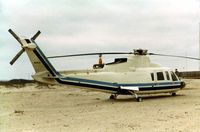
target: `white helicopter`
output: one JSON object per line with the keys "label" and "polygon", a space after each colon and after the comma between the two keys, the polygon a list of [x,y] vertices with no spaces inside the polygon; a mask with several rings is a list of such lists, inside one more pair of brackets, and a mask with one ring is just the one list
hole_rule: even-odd
{"label": "white helicopter", "polygon": [[[78,54],[70,55],[56,56],[46,57],[34,40],[39,36],[40,32],[39,30],[31,39],[20,39],[11,29],[7,30],[12,34],[21,45],[22,49],[13,59],[10,63],[12,65],[20,56],[25,50],[34,68],[36,73],[32,76],[35,80],[43,83],[52,84],[57,84],[68,85],[72,87],[85,88],[92,90],[103,91],[111,94],[110,99],[116,99],[118,95],[133,95],[139,103],[142,99],[140,95],[145,94],[168,93],[172,94],[172,96],[175,96],[177,91],[185,87],[185,82],[180,80],[174,72],[170,68],[162,67],[160,64],[152,63],[147,55],[156,55],[165,56],[186,58],[199,60],[199,58],[186,57],[182,56],[167,55],[163,54],[148,53],[147,50],[137,49],[132,52],[108,52],[96,53]],[[87,55],[99,55],[99,64],[93,65],[93,69],[89,70],[58,71],[55,69],[49,61],[48,58],[70,57],[77,56],[84,56]],[[103,65],[101,55],[108,55],[110,54],[129,54],[129,56],[121,58],[117,58],[111,63],[104,64]]]}

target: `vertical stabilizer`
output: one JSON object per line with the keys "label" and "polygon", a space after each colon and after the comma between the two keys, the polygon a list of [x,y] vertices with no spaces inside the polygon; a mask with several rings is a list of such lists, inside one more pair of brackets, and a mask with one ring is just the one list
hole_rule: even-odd
{"label": "vertical stabilizer", "polygon": [[43,72],[49,72],[53,77],[58,76],[60,75],[51,64],[41,50],[36,43],[35,40],[38,36],[39,36],[40,32],[39,30],[31,39],[23,39],[23,40],[18,37],[10,28],[9,31],[16,39],[21,45],[22,46],[22,50],[16,55],[10,63],[12,65],[20,56],[25,50],[29,58],[36,73]]}

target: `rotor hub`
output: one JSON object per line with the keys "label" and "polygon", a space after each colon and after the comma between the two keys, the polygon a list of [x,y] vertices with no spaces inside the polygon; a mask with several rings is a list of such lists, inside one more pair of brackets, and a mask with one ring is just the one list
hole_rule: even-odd
{"label": "rotor hub", "polygon": [[147,51],[149,50],[143,49],[134,49],[134,55],[147,55]]}

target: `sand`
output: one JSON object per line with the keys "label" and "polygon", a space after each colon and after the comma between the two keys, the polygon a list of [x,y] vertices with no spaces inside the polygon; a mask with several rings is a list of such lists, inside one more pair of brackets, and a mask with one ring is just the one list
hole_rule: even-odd
{"label": "sand", "polygon": [[127,132],[131,131],[140,132],[187,132],[200,131],[200,80],[185,80],[188,86],[183,90],[179,91],[175,97],[168,94],[151,95],[145,96],[142,102],[136,102],[135,98],[131,96],[118,96],[117,100],[109,100],[109,94],[97,92],[91,92],[81,89],[77,89],[64,86],[44,86],[36,84],[27,84],[24,86],[19,87],[7,86],[0,86],[0,132],[72,132]]}

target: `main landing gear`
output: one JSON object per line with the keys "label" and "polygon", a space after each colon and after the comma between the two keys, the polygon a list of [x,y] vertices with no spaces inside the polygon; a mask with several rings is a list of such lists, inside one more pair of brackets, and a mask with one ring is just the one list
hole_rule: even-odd
{"label": "main landing gear", "polygon": [[[139,96],[134,92],[131,92],[132,95],[135,96],[135,97],[137,101],[138,102],[142,102],[142,98],[141,97],[137,97]],[[114,99],[113,100],[117,99],[118,94],[111,94],[110,99]]]}
{"label": "main landing gear", "polygon": [[134,97],[135,95],[135,97],[137,101],[138,102],[142,102],[142,98],[140,96],[139,98],[137,94],[134,90],[134,92],[130,91],[130,92]]}
{"label": "main landing gear", "polygon": [[110,99],[117,99],[118,94],[111,94]]}

